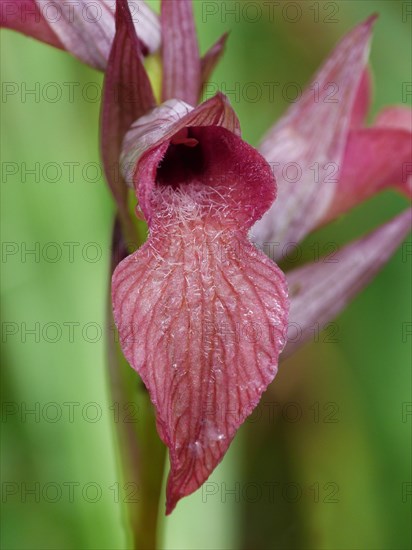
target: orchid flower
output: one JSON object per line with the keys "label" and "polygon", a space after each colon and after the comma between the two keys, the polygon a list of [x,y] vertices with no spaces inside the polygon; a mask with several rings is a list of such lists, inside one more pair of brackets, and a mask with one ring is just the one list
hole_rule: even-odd
{"label": "orchid flower", "polygon": [[[127,185],[134,188],[141,212],[150,228],[147,242],[117,266],[112,279],[113,311],[125,357],[145,383],[155,408],[159,435],[169,448],[171,465],[167,489],[167,513],[171,512],[180,498],[193,492],[205,481],[223,457],[236,432],[276,375],[280,353],[292,353],[309,335],[314,322],[324,323],[336,316],[386,262],[408,233],[411,210],[407,210],[366,236],[340,249],[333,263],[311,263],[283,274],[273,260],[282,260],[283,245],[296,245],[308,234],[389,185],[411,197],[411,112],[407,108],[384,109],[371,129],[363,126],[370,101],[370,81],[367,64],[373,17],[358,25],[338,44],[303,95],[267,134],[257,150],[241,139],[240,124],[226,97],[220,94],[197,106],[202,87],[223,52],[226,35],[200,58],[190,0],[163,1],[160,18],[163,67],[161,102],[158,106],[143,62],[143,55],[157,48],[160,42],[157,18],[139,1],[142,19],[135,25],[127,0],[117,0],[114,33],[113,9],[105,10],[106,24],[87,28],[76,19],[51,26],[43,16],[23,22],[14,14],[28,5],[39,10],[39,1],[12,1],[5,25],[67,50],[94,67],[106,69],[101,131],[103,161],[124,227],[127,223]],[[288,321],[302,327],[300,342],[287,342]],[[302,173],[295,182],[286,181],[283,168],[293,162]],[[266,243],[280,244],[273,259],[263,253]],[[109,168],[120,161],[123,179],[114,178]]]}

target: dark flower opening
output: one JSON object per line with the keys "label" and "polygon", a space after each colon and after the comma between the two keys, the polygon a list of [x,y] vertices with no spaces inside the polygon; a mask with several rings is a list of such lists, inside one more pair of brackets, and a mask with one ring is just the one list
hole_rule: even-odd
{"label": "dark flower opening", "polygon": [[269,165],[258,152],[231,131],[216,125],[186,127],[173,135],[167,142],[156,147],[141,158],[134,178],[139,186],[139,202],[150,226],[153,217],[162,225],[167,218],[179,221],[197,219],[219,220],[232,228],[249,227],[269,208],[275,197],[276,191],[275,181]]}
{"label": "dark flower opening", "polygon": [[201,138],[201,128],[185,128],[173,137],[165,155],[157,170],[156,177],[156,184],[161,185],[166,185],[176,189],[181,185],[190,183],[194,181],[198,181],[206,170],[207,160]]}

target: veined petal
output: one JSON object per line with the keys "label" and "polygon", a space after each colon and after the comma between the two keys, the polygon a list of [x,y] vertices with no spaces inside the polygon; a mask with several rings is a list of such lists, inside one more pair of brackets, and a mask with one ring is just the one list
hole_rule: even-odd
{"label": "veined petal", "polygon": [[[55,0],[2,0],[0,7],[0,22],[1,26],[15,30],[59,48],[66,50],[84,62],[99,70],[105,70],[115,32],[115,12],[116,0],[97,0],[93,2],[86,0],[79,0],[72,2],[62,2]],[[144,53],[156,51],[160,46],[160,26],[157,15],[147,6],[143,0],[128,0],[134,26],[142,43],[142,49]]]}
{"label": "veined petal", "polygon": [[174,98],[195,106],[197,102],[201,86],[201,65],[191,0],[162,0],[161,9],[162,36],[163,42],[162,47],[163,69],[162,96],[163,101]]}
{"label": "veined petal", "polygon": [[292,271],[287,274],[291,304],[289,324],[299,332],[293,331],[293,339],[288,341],[283,357],[291,354],[313,335],[314,326],[322,326],[336,316],[369,282],[384,265],[406,237],[411,228],[411,209],[408,209],[392,220],[368,235],[342,248],[334,257],[332,263],[315,262]]}
{"label": "veined petal", "polygon": [[202,86],[208,81],[216,66],[223,54],[228,36],[228,33],[224,33],[217,41],[205,54],[201,59],[201,80]]}
{"label": "veined petal", "polygon": [[119,161],[121,146],[125,133],[136,119],[154,107],[155,101],[150,82],[143,65],[141,57],[140,46],[131,17],[127,0],[117,0],[116,21],[116,31],[105,75],[101,113],[101,148],[106,177],[119,208],[125,207],[127,200],[127,188],[119,171]]}
{"label": "veined petal", "polygon": [[57,48],[64,49],[64,45],[52,29],[43,15],[36,0],[3,0],[0,4],[0,28],[8,28],[20,32]]}
{"label": "veined petal", "polygon": [[273,166],[278,185],[278,200],[253,229],[254,240],[261,246],[266,242],[275,241],[284,244],[298,242],[313,228],[325,213],[334,194],[338,179],[338,171],[344,151],[355,99],[367,62],[373,17],[356,27],[342,40],[317,74],[312,83],[297,103],[292,106],[275,127],[268,132],[260,147],[260,151]]}
{"label": "veined petal", "polygon": [[155,108],[145,116],[135,121],[126,136],[123,144],[121,161],[122,171],[128,185],[133,187],[135,179],[134,175],[138,161],[144,152],[167,141],[175,134],[189,126],[208,126],[215,125],[223,127],[240,136],[240,125],[236,115],[231,106],[227,97],[220,93],[217,95],[203,103],[194,109],[183,101],[170,100]]}
{"label": "veined petal", "polygon": [[395,187],[407,196],[412,198],[412,133],[401,129],[381,127],[375,127],[350,131],[340,177],[333,201],[321,223],[327,223],[377,193],[389,187]]}
{"label": "veined petal", "polygon": [[230,131],[218,126],[197,126],[188,128],[185,136],[179,133],[143,154],[136,175],[140,201],[149,221],[150,235],[146,244],[120,264],[113,277],[112,288],[114,314],[124,355],[144,380],[156,409],[159,434],[170,450],[171,469],[167,487],[167,513],[171,512],[179,499],[195,491],[207,478],[223,457],[238,427],[251,412],[277,371],[278,357],[284,344],[288,305],[284,275],[271,260],[251,245],[247,238],[247,230],[271,203],[275,195],[275,183],[269,167],[259,153]]}

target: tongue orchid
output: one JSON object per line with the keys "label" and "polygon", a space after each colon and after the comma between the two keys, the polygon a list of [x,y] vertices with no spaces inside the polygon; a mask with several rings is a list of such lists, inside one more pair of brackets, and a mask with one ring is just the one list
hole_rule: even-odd
{"label": "tongue orchid", "polygon": [[[129,187],[133,188],[150,232],[146,243],[117,266],[112,279],[113,310],[124,355],[144,381],[156,410],[158,433],[170,450],[171,468],[167,488],[167,514],[172,511],[179,499],[195,491],[207,478],[224,455],[239,426],[252,411],[276,374],[281,351],[290,354],[310,336],[312,324],[328,322],[366,285],[404,239],[410,228],[410,209],[368,235],[339,250],[333,263],[310,263],[283,274],[272,259],[281,260],[288,245],[296,246],[308,233],[340,216],[357,204],[389,186],[411,197],[411,110],[404,108],[386,108],[370,129],[364,123],[370,101],[370,79],[367,64],[373,16],[346,35],[320,69],[307,91],[266,135],[257,151],[241,139],[239,122],[226,97],[220,94],[197,106],[203,86],[223,52],[226,34],[200,58],[190,0],[163,0],[160,19],[143,3],[124,0],[96,2],[103,14],[98,24],[88,24],[84,15],[85,1],[78,2],[71,19],[67,16],[52,24],[37,0],[5,0],[1,14],[1,24],[68,51],[85,62],[106,72],[101,117],[101,149],[106,174],[125,233],[132,224],[128,211]],[[163,66],[161,105],[157,104],[144,64],[143,56],[161,47]],[[288,322],[300,327],[301,339],[287,342]],[[292,182],[286,180],[284,167],[292,162],[301,175]],[[261,250],[269,243],[278,245],[271,260]],[[113,168],[120,165],[122,177],[114,177]],[[59,2],[47,2],[57,10]]]}
{"label": "tongue orchid", "polygon": [[159,434],[170,449],[171,468],[167,491],[167,512],[171,511],[179,498],[192,492],[204,482],[224,455],[237,429],[258,403],[261,395],[276,374],[279,355],[285,344],[288,306],[287,287],[284,275],[274,263],[249,242],[247,232],[256,220],[269,208],[275,197],[275,182],[269,166],[260,154],[237,135],[237,125],[233,126],[233,117],[224,117],[224,110],[231,111],[224,97],[218,95],[173,124],[168,131],[140,157],[133,177],[140,205],[149,226],[150,235],[144,246],[120,263],[113,276],[112,291],[114,314],[125,356],[142,378],[156,407]]}

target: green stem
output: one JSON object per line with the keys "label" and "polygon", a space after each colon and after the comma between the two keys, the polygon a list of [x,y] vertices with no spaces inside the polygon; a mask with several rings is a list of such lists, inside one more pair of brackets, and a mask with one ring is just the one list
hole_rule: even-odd
{"label": "green stem", "polygon": [[127,204],[119,204],[118,214],[118,218],[121,228],[121,232],[123,236],[124,240],[128,245],[129,248],[135,249],[143,243],[139,236],[134,223],[130,215]]}
{"label": "green stem", "polygon": [[[117,412],[115,425],[118,438],[124,481],[124,493],[133,535],[133,549],[138,550],[156,550],[157,544],[159,503],[163,478],[165,455],[165,447],[157,435],[154,411],[147,392],[138,376],[125,361],[118,342],[111,333],[108,344],[109,374],[110,393]],[[113,237],[113,254],[112,271],[119,260],[127,254],[121,234],[119,220],[116,219]],[[107,313],[110,326],[114,326],[112,314],[111,301],[109,296]],[[137,243],[137,235],[135,230],[134,242]]]}

